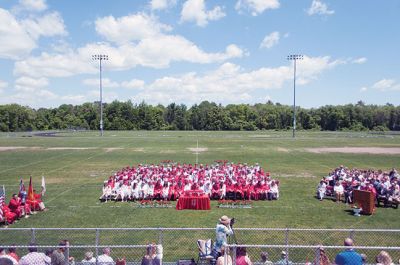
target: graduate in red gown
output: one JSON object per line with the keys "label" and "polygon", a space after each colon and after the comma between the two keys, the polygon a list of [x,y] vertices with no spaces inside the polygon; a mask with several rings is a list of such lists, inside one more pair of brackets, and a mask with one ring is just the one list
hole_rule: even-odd
{"label": "graduate in red gown", "polygon": [[12,224],[17,218],[17,215],[10,210],[8,206],[7,206],[4,202],[2,206],[0,206],[1,210],[3,213],[3,219],[4,217],[8,224]]}
{"label": "graduate in red gown", "polygon": [[16,195],[18,194],[13,194],[8,206],[10,210],[11,211],[16,214],[16,215],[18,219],[22,217],[24,214],[24,208],[21,204],[20,198]]}

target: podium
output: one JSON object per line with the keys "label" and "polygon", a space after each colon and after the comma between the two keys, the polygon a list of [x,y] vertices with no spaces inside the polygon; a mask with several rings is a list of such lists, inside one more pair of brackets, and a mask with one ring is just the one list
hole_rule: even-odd
{"label": "podium", "polygon": [[354,194],[354,202],[359,205],[362,209],[362,213],[369,215],[372,215],[375,209],[375,197],[373,193],[369,191],[358,190],[354,190],[353,192]]}

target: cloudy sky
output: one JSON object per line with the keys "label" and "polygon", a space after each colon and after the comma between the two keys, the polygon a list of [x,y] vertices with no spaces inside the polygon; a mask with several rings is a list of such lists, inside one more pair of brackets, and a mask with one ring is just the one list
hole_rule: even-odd
{"label": "cloudy sky", "polygon": [[303,54],[305,59],[297,62],[297,104],[304,107],[317,107],[322,105],[356,103],[359,99],[369,104],[400,103],[400,1],[394,0],[153,0],[0,0],[0,104],[17,103],[34,107],[55,107],[64,103],[78,104],[99,100],[99,61],[92,61],[93,54],[108,54],[109,60],[103,62],[103,76],[104,100],[108,102],[115,100],[125,101],[129,99],[136,103],[143,101],[150,104],[184,103],[189,106],[207,99],[224,105],[232,103],[263,103],[270,100],[284,104],[293,104],[293,62],[286,59],[289,54]]}

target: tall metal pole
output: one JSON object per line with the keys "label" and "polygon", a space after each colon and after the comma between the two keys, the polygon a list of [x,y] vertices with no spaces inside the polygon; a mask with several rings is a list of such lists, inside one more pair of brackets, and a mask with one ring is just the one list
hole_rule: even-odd
{"label": "tall metal pole", "polygon": [[286,58],[289,60],[293,60],[294,62],[294,67],[293,86],[293,92],[294,96],[293,101],[293,132],[292,137],[295,138],[296,124],[296,64],[297,60],[301,60],[303,59],[303,55],[290,55]]}
{"label": "tall metal pole", "polygon": [[293,87],[293,96],[294,94],[293,101],[293,132],[292,137],[295,138],[296,124],[296,58],[294,61],[294,70]]}
{"label": "tall metal pole", "polygon": [[102,59],[99,60],[100,76],[100,107],[100,126],[101,136],[103,136],[103,111],[102,94]]}
{"label": "tall metal pole", "polygon": [[103,111],[102,94],[103,94],[102,89],[102,61],[104,60],[108,60],[108,55],[100,54],[96,54],[98,55],[93,55],[92,58],[94,60],[98,60],[99,62],[99,74],[100,84],[99,82],[100,90],[100,135],[103,136]]}

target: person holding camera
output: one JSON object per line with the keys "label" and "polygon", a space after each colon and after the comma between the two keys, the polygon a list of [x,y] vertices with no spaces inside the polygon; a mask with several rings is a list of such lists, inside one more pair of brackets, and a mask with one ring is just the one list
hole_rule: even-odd
{"label": "person holding camera", "polygon": [[229,236],[233,235],[233,231],[231,227],[234,223],[234,218],[230,219],[229,217],[224,215],[220,218],[218,223],[216,227],[216,239],[214,245],[213,256],[214,256],[216,260],[220,255],[221,257],[221,248],[227,244],[227,236]]}

